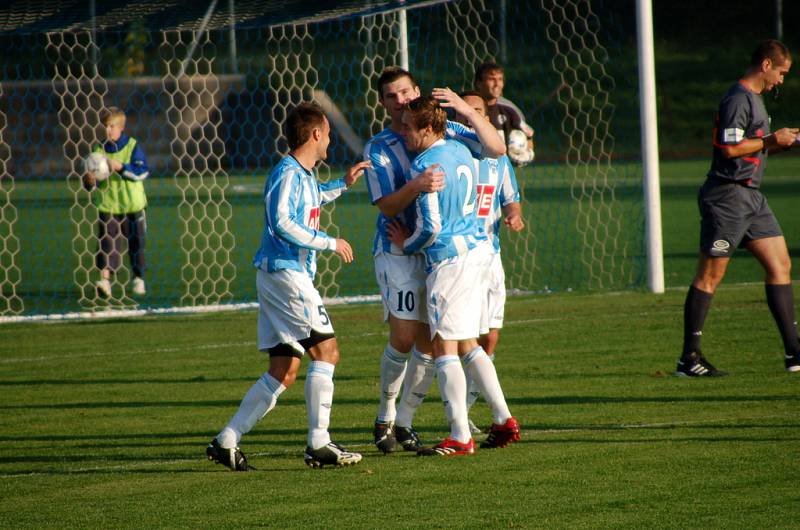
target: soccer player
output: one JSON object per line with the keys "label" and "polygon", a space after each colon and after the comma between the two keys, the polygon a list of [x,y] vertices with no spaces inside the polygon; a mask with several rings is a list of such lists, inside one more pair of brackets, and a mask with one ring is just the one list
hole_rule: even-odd
{"label": "soccer player", "polygon": [[[445,186],[440,192],[420,194],[415,203],[417,214],[413,232],[409,233],[400,221],[394,220],[387,225],[387,235],[394,244],[408,254],[423,250],[426,261],[427,315],[433,346],[433,356],[440,389],[450,427],[450,436],[429,450],[420,450],[420,455],[461,455],[474,453],[475,447],[468,424],[466,401],[467,388],[465,370],[475,379],[492,410],[495,420],[492,446],[500,447],[519,439],[519,427],[508,409],[493,365],[476,340],[479,334],[481,299],[489,257],[487,253],[488,245],[478,243],[485,236],[478,233],[476,222],[476,189],[472,155],[464,145],[453,140],[445,140],[446,112],[433,97],[420,97],[410,102],[402,114],[402,133],[408,150],[418,154],[411,165],[412,178],[434,164],[445,172]],[[463,369],[459,360],[459,346],[468,348]]]}
{"label": "soccer player", "polygon": [[259,249],[253,261],[257,271],[257,287],[259,304],[258,327],[258,348],[270,354],[269,368],[247,392],[234,416],[206,448],[207,457],[236,471],[247,471],[249,467],[245,456],[238,447],[241,437],[275,406],[278,398],[295,381],[304,352],[311,357],[305,384],[305,396],[309,429],[304,459],[306,464],[313,467],[356,464],[361,460],[361,455],[347,450],[331,440],[328,430],[334,386],[333,374],[340,355],[332,324],[313,281],[316,270],[316,251],[334,251],[346,263],[353,261],[353,251],[348,241],[332,237],[320,230],[320,207],[336,198],[357,180],[370,163],[360,162],[350,167],[344,177],[327,183],[319,183],[314,169],[317,162],[326,159],[330,136],[330,125],[318,106],[303,102],[290,112],[286,119],[285,133],[290,151],[270,173],[264,189],[265,225]]}
{"label": "soccer player", "polygon": [[752,55],[749,67],[742,78],[728,89],[721,100],[715,122],[713,137],[713,156],[710,170],[699,192],[698,201],[701,216],[700,249],[697,271],[686,298],[684,308],[684,337],[682,354],[677,364],[676,375],[712,377],[726,375],[705,359],[700,347],[703,326],[716,288],[722,280],[736,247],[744,247],[756,257],[766,271],[765,284],[767,303],[783,339],[785,367],[788,372],[800,372],[800,357],[790,272],[791,262],[786,243],[777,220],[759,189],[769,155],[784,151],[796,144],[799,129],[795,128],[782,128],[771,134],[769,117],[764,106],[762,94],[779,88],[793,63],[788,48],[777,40],[768,40],[759,44]]}
{"label": "soccer player", "polygon": [[489,119],[508,146],[512,130],[521,130],[528,139],[528,152],[521,157],[515,155],[514,164],[523,165],[534,159],[533,142],[534,131],[526,122],[521,110],[509,100],[503,97],[504,81],[504,70],[502,66],[493,62],[486,62],[479,65],[476,69],[474,79],[474,87],[487,101]]}
{"label": "soccer player", "polygon": [[[501,222],[516,233],[523,230],[525,226],[521,213],[520,196],[514,170],[506,155],[499,158],[475,158],[474,162],[477,179],[477,201],[476,212],[479,232],[485,235],[490,246],[491,261],[489,267],[487,283],[481,314],[481,322],[479,344],[494,363],[495,351],[499,338],[499,330],[503,324],[506,295],[505,276],[500,253],[500,226]],[[477,91],[470,91],[460,94],[461,98],[479,114],[488,119],[486,101]],[[479,396],[477,384],[468,377],[468,389],[467,404],[469,410]],[[461,123],[466,123],[466,118],[458,114],[455,119]],[[470,420],[470,428],[474,434],[479,431]]]}
{"label": "soccer player", "polygon": [[[419,438],[410,427],[396,428],[394,422],[398,413],[395,402],[409,365],[408,377],[432,379],[434,374],[429,331],[425,314],[425,283],[424,260],[421,254],[404,255],[387,237],[385,225],[393,218],[401,218],[406,226],[413,226],[415,213],[413,202],[420,193],[439,191],[443,182],[443,174],[434,167],[428,168],[412,179],[409,170],[411,158],[401,135],[401,116],[405,104],[419,96],[420,90],[411,73],[396,67],[389,67],[381,73],[376,86],[380,101],[390,118],[390,125],[370,140],[365,149],[365,157],[373,166],[367,170],[367,185],[372,203],[379,208],[373,250],[376,276],[384,307],[384,319],[389,325],[389,339],[381,358],[380,376],[381,396],[374,428],[374,444],[385,453],[394,452],[399,441],[404,450],[415,451],[420,447]],[[497,157],[505,152],[505,146],[492,127],[449,89],[434,89],[434,95],[464,115],[475,131],[454,122],[447,123],[447,135],[465,143],[473,151]],[[409,397],[417,407],[425,395],[413,395]]]}

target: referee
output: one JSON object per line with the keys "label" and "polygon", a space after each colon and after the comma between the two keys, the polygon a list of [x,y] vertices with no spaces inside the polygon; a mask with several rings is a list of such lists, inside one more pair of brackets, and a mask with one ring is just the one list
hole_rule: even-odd
{"label": "referee", "polygon": [[713,157],[710,171],[698,194],[698,203],[701,215],[700,251],[696,275],[686,297],[684,309],[684,337],[682,354],[677,364],[676,376],[724,376],[725,372],[718,370],[703,356],[700,347],[703,326],[714,292],[724,276],[731,257],[737,247],[744,247],[756,257],[765,270],[765,286],[767,302],[782,337],[785,351],[785,369],[790,372],[800,372],[800,356],[790,272],[791,262],[786,243],[779,225],[765,198],[759,189],[769,155],[788,149],[798,141],[798,128],[783,128],[770,133],[770,119],[763,104],[762,94],[778,88],[791,67],[791,56],[787,47],[779,41],[768,40],[759,44],[752,55],[750,65],[742,78],[727,90],[720,103],[713,134]]}

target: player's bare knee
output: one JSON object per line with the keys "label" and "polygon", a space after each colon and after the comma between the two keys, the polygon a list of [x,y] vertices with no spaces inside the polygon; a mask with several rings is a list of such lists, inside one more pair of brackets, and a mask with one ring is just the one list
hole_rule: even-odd
{"label": "player's bare knee", "polygon": [[398,351],[403,352],[410,352],[415,343],[417,332],[417,323],[414,321],[409,321],[392,318],[390,321],[390,333],[389,342],[392,347]]}
{"label": "player's bare knee", "polygon": [[477,347],[480,345],[477,339],[467,339],[465,340],[460,340],[458,343],[458,354],[461,356],[465,355],[473,351]]}
{"label": "player's bare knee", "polygon": [[391,344],[394,349],[400,352],[409,352],[413,347],[417,337],[416,328],[412,328],[407,326],[394,326],[390,329],[389,338],[389,344]]}
{"label": "player's bare knee", "polygon": [[286,344],[281,344],[277,346],[269,349],[270,359],[270,366],[268,372],[271,376],[282,384],[286,388],[290,387],[295,381],[300,364],[302,354],[292,347]]}
{"label": "player's bare knee", "polygon": [[708,268],[704,270],[699,270],[693,282],[693,284],[696,288],[708,293],[714,293],[716,289],[724,278],[725,272],[725,268]]}
{"label": "player's bare knee", "polygon": [[296,379],[297,374],[298,370],[296,368],[295,370],[291,370],[285,373],[284,374],[282,379],[277,378],[286,389],[293,385]]}
{"label": "player's bare knee", "polygon": [[335,365],[339,362],[340,354],[335,337],[331,337],[307,348],[309,356],[315,361],[322,361]]}
{"label": "player's bare knee", "polygon": [[389,342],[392,347],[396,350],[403,353],[411,351],[411,350],[414,345],[415,341],[413,336],[403,336],[401,337],[391,336]]}
{"label": "player's bare knee", "polygon": [[781,256],[778,261],[778,265],[779,273],[783,276],[788,279],[791,277],[791,260],[788,254]]}

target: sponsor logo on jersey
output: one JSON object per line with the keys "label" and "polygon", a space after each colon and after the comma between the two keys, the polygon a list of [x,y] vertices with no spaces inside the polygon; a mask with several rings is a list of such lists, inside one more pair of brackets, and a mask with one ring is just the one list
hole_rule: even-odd
{"label": "sponsor logo on jersey", "polygon": [[477,202],[477,215],[482,218],[488,216],[492,210],[493,197],[496,187],[495,185],[483,184],[477,184],[477,193],[478,197]]}
{"label": "sponsor logo on jersey", "polygon": [[308,226],[313,229],[318,230],[320,226],[320,208],[316,207],[311,209],[309,213]]}

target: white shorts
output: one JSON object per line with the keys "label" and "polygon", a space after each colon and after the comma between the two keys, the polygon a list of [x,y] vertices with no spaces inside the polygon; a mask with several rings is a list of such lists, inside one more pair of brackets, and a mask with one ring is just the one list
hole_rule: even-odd
{"label": "white shorts", "polygon": [[483,335],[488,333],[492,329],[499,329],[503,327],[504,309],[506,299],[505,276],[500,253],[493,253],[489,265],[487,273],[486,290],[481,315],[480,334]]}
{"label": "white shorts", "polygon": [[387,322],[390,314],[397,319],[426,322],[427,316],[425,305],[426,282],[425,259],[422,254],[415,254],[410,256],[379,253],[374,258],[376,278],[380,291],[384,309],[384,321]]}
{"label": "white shorts", "polygon": [[259,303],[258,326],[258,347],[262,352],[280,344],[288,344],[302,354],[305,350],[299,341],[310,337],[312,329],[322,334],[333,334],[334,330],[321,298],[311,279],[305,273],[289,270],[282,270],[270,273],[258,269],[257,274],[257,292]]}
{"label": "white shorts", "polygon": [[489,256],[487,246],[479,245],[465,254],[436,263],[429,275],[427,281],[428,296],[427,301],[428,320],[432,339],[437,333],[443,340],[461,340],[479,337],[480,328],[482,301],[484,297]]}

